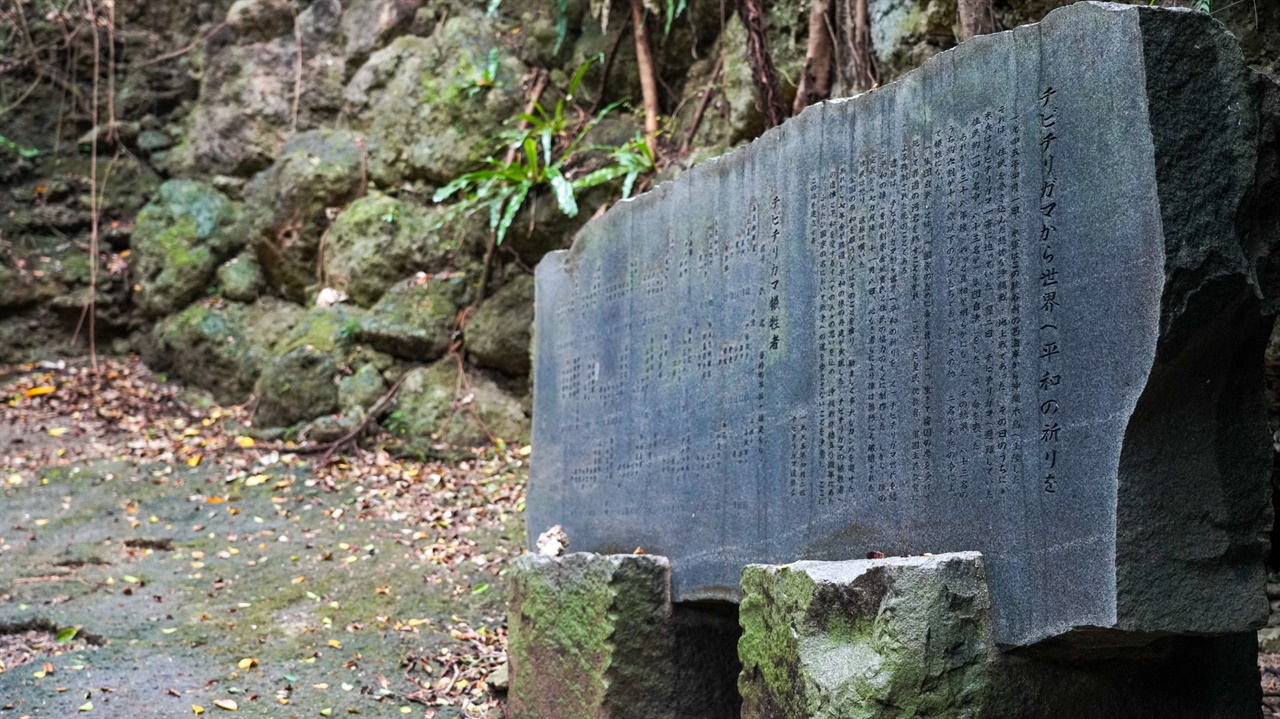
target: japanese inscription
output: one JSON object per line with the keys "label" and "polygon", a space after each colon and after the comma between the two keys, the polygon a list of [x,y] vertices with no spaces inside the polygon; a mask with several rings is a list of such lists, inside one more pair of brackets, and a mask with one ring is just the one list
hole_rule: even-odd
{"label": "japanese inscription", "polygon": [[[745,563],[857,557],[870,550],[897,553],[979,550],[986,556],[1002,643],[1025,644],[1086,627],[1116,626],[1118,468],[1130,420],[1151,370],[1159,324],[1164,249],[1149,146],[1142,64],[1123,16],[1084,6],[1074,13],[1097,21],[1061,42],[1026,30],[997,36],[951,54],[872,94],[816,106],[740,151],[692,169],[676,181],[614,208],[585,227],[570,251],[550,254],[538,268],[535,357],[534,462],[528,502],[531,533],[562,523],[576,549],[601,552],[647,551],[671,557],[675,600],[735,599],[738,573]],[[1106,73],[1080,78],[1053,57],[1074,57],[1083,46],[1105,46]]]}

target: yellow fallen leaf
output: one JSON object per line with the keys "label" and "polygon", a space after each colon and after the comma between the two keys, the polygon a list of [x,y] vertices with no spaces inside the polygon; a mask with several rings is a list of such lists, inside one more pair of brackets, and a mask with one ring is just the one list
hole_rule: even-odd
{"label": "yellow fallen leaf", "polygon": [[527,445],[522,447],[518,451],[519,456],[529,456],[532,450],[531,445]]}
{"label": "yellow fallen leaf", "polygon": [[341,642],[337,640],[332,640],[328,640],[328,646],[335,648],[341,648]]}
{"label": "yellow fallen leaf", "polygon": [[250,448],[254,446],[255,442],[253,438],[245,436],[240,436],[235,439],[236,444],[242,448]]}
{"label": "yellow fallen leaf", "polygon": [[186,460],[187,465],[191,467],[196,467],[200,464],[202,457],[199,453]]}
{"label": "yellow fallen leaf", "polygon": [[244,658],[239,661],[237,665],[239,669],[244,670],[249,669],[255,666],[259,663],[257,659],[253,658]]}
{"label": "yellow fallen leaf", "polygon": [[193,714],[198,715],[204,714],[205,710],[202,706],[193,704],[192,707]]}
{"label": "yellow fallen leaf", "polygon": [[56,437],[60,437],[66,434],[69,430],[65,427],[55,427],[46,431],[51,436]]}
{"label": "yellow fallen leaf", "polygon": [[263,474],[256,474],[245,479],[245,486],[256,486],[262,484],[270,479],[269,475]]}
{"label": "yellow fallen leaf", "polygon": [[233,700],[223,699],[213,701],[214,706],[229,711],[238,711],[238,704]]}
{"label": "yellow fallen leaf", "polygon": [[162,633],[165,634],[171,634],[176,632],[178,628],[163,628],[165,629],[161,629]]}
{"label": "yellow fallen leaf", "polygon": [[22,483],[23,479],[21,475],[16,473],[8,476],[6,480],[7,484],[13,485],[17,485]]}
{"label": "yellow fallen leaf", "polygon": [[30,389],[23,393],[24,398],[31,398],[50,394],[55,392],[55,387],[46,385],[44,386],[38,386]]}
{"label": "yellow fallen leaf", "polygon": [[305,577],[303,576],[292,578],[291,583],[294,584],[299,584],[305,581]]}

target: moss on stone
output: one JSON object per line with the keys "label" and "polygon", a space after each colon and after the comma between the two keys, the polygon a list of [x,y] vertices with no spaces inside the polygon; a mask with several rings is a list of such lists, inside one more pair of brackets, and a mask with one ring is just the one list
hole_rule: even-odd
{"label": "moss on stone", "polygon": [[316,282],[321,240],[329,226],[331,211],[342,207],[355,198],[363,184],[364,151],[353,134],[345,130],[317,130],[296,135],[286,142],[276,163],[254,177],[245,190],[247,213],[250,218],[248,231],[264,274],[271,286],[293,301],[303,303],[307,301]]}
{"label": "moss on stone", "polygon": [[397,395],[398,408],[389,422],[389,428],[409,452],[430,452],[435,444],[440,443],[461,446],[479,446],[491,443],[490,435],[511,442],[526,442],[529,436],[529,420],[521,404],[482,372],[469,372],[464,380],[459,374],[458,363],[454,357],[446,356],[427,368],[416,369],[409,373]]}
{"label": "moss on stone", "polygon": [[235,229],[241,210],[210,185],[188,180],[173,180],[162,184],[156,198],[139,213],[135,223],[132,240],[133,257],[132,266],[140,289],[135,300],[148,315],[155,316],[170,314],[199,297],[208,288],[218,265],[243,245],[243,239]]}
{"label": "moss on stone", "polygon": [[740,679],[744,719],[783,717],[801,719],[899,719],[907,717],[980,717],[992,696],[989,607],[981,562],[976,552],[936,557],[845,562],[803,562],[781,566],[748,566],[744,571],[740,620],[744,631],[738,646],[744,669]]}
{"label": "moss on stone", "polygon": [[227,404],[241,403],[248,398],[260,373],[271,357],[271,350],[281,334],[287,334],[303,315],[302,308],[276,299],[266,298],[252,305],[197,302],[157,324],[144,346],[144,356],[148,362],[214,394],[215,400]]}
{"label": "moss on stone", "polygon": [[353,202],[336,218],[327,236],[324,257],[325,276],[329,285],[345,292],[358,304],[368,307],[377,302],[397,281],[419,272],[433,274],[446,270],[459,247],[457,226],[465,223],[445,223],[440,212],[374,192]]}

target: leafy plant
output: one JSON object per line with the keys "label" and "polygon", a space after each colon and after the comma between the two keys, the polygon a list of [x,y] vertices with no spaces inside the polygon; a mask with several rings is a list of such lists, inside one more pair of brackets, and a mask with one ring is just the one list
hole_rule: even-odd
{"label": "leafy plant", "polygon": [[27,158],[32,158],[37,156],[41,153],[38,149],[22,147],[15,142],[0,134],[0,146],[7,148],[17,153],[20,157]]}
{"label": "leafy plant", "polygon": [[[462,175],[438,190],[433,197],[434,202],[445,202],[456,195],[460,197],[450,215],[471,215],[482,210],[488,210],[490,228],[500,244],[531,191],[550,186],[561,212],[570,217],[576,216],[579,210],[576,198],[579,192],[624,177],[624,197],[629,195],[637,178],[654,167],[653,155],[638,137],[618,147],[584,146],[586,136],[618,103],[607,106],[598,115],[579,127],[567,114],[568,104],[590,65],[590,60],[579,68],[572,79],[567,92],[549,111],[539,103],[533,103],[533,112],[516,116],[523,127],[500,133],[484,160],[485,167]],[[609,151],[610,164],[573,179],[571,168],[580,154],[589,150]],[[495,158],[495,151],[512,148],[503,159]]]}
{"label": "leafy plant", "polygon": [[357,335],[361,329],[361,324],[359,320],[355,318],[347,318],[341,325],[339,329],[339,336],[343,339],[349,339]]}
{"label": "leafy plant", "polygon": [[1202,13],[1209,14],[1211,10],[1211,0],[1193,0],[1193,9]]}

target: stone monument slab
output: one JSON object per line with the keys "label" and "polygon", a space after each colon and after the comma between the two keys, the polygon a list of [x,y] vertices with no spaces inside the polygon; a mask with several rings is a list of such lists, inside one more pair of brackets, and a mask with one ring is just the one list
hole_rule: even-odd
{"label": "stone monument slab", "polygon": [[546,256],[536,277],[534,459],[527,506],[530,536],[562,524],[575,551],[629,552],[637,547],[671,558],[674,600],[738,600],[740,571],[746,564],[974,549],[986,558],[997,641],[1002,645],[1142,643],[1166,634],[1242,632],[1266,620],[1263,575],[1271,452],[1263,407],[1261,357],[1267,335],[1275,209],[1266,207],[1274,173],[1274,86],[1249,71],[1228,31],[1204,14],[1082,2],[1051,13],[1042,23],[966,42],[896,82],[855,98],[816,105],[748,146],[612,209],[583,229],[571,250]]}

